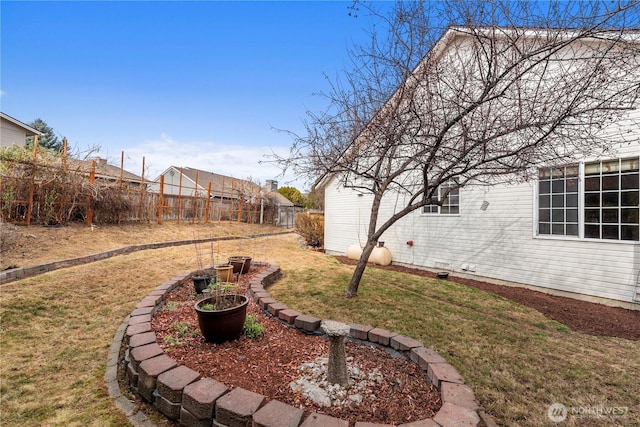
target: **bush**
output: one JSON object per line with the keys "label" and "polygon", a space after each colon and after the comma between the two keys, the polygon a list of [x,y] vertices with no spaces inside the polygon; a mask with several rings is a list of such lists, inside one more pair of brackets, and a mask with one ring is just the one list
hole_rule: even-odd
{"label": "bush", "polygon": [[308,245],[314,247],[322,247],[324,243],[324,217],[320,214],[299,213],[295,215],[294,223],[295,222],[295,230],[303,237]]}

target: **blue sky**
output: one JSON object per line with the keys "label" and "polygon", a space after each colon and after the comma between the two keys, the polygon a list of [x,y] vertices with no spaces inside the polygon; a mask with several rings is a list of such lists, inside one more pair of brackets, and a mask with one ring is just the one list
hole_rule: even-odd
{"label": "blue sky", "polygon": [[285,154],[293,141],[290,136],[272,128],[303,132],[302,120],[307,110],[321,111],[327,102],[313,93],[328,89],[323,73],[333,77],[348,64],[347,49],[355,41],[367,41],[365,30],[370,25],[365,17],[353,18],[348,15],[350,2],[14,2],[0,1],[1,35],[1,111],[26,123],[40,117],[79,152],[99,145],[99,154],[118,166],[124,150],[126,170],[140,174],[143,155],[151,179],[171,165],[193,167],[240,178],[277,179],[281,185],[293,185],[303,190],[309,188],[291,175],[277,177],[279,170],[268,164],[258,164],[270,150]]}

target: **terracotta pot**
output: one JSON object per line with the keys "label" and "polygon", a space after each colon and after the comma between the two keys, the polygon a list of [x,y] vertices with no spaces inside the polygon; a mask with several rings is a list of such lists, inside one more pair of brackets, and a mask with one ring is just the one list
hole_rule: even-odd
{"label": "terracotta pot", "polygon": [[245,320],[247,308],[249,300],[246,296],[240,295],[229,295],[225,298],[236,299],[239,304],[233,307],[221,310],[202,310],[201,307],[213,301],[214,297],[205,298],[199,301],[194,305],[198,318],[199,327],[206,341],[216,343],[220,343],[236,339],[241,335]]}
{"label": "terracotta pot", "polygon": [[252,258],[247,256],[233,256],[228,258],[229,262],[233,267],[233,273],[240,273],[245,274],[249,271],[251,263]]}

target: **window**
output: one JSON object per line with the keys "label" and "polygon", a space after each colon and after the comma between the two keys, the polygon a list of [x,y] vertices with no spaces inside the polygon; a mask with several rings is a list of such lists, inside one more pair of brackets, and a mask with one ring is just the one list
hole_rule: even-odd
{"label": "window", "polygon": [[[539,169],[537,209],[538,216],[537,235],[573,236],[594,239],[630,241],[640,241],[640,157],[584,163],[583,177],[577,165],[554,168]],[[579,214],[579,209],[583,209],[583,218]],[[582,208],[578,203],[582,200]]]}
{"label": "window", "polygon": [[459,214],[460,208],[460,202],[459,187],[456,187],[456,184],[447,184],[442,186],[438,190],[438,198],[443,201],[441,206],[434,204],[423,206],[423,214],[437,214],[450,215]]}
{"label": "window", "polygon": [[626,158],[585,164],[585,188],[584,195],[585,215],[584,238],[640,241],[640,199],[639,195],[640,187],[639,158]]}
{"label": "window", "polygon": [[578,214],[578,183],[579,169],[577,165],[563,167],[540,169],[538,185],[538,235],[547,235],[578,236],[579,231]]}

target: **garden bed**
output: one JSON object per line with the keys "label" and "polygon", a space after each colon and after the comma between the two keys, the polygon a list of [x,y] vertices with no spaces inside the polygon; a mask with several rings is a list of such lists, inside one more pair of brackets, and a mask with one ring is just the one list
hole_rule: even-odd
{"label": "garden bed", "polygon": [[[377,379],[365,381],[367,389],[363,394],[362,404],[352,401],[331,407],[321,406],[300,394],[292,391],[290,383],[302,377],[300,366],[328,356],[328,341],[320,336],[307,334],[288,326],[266,314],[252,301],[248,308],[248,313],[264,326],[264,334],[256,339],[243,336],[237,340],[217,345],[205,342],[199,331],[197,318],[193,307],[197,299],[192,282],[188,281],[167,296],[163,307],[153,315],[152,326],[158,342],[167,354],[179,364],[198,372],[204,377],[214,378],[231,388],[240,387],[293,406],[302,409],[306,415],[314,412],[348,420],[352,426],[355,421],[366,421],[379,423],[400,424],[433,417],[441,406],[439,391],[428,381],[425,371],[415,364],[398,354],[394,354],[382,348],[351,340],[346,342],[347,356],[353,358],[350,364],[357,367],[363,374],[374,373],[369,377]],[[245,285],[261,270],[256,268],[241,278]]]}

